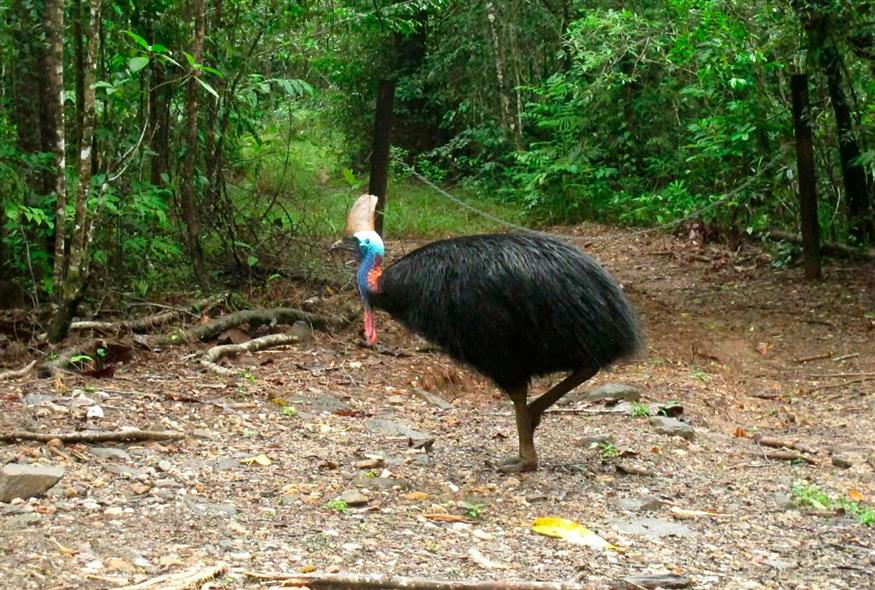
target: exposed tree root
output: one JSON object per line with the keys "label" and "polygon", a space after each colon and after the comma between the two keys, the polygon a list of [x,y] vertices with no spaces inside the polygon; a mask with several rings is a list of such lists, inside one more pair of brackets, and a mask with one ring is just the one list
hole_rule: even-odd
{"label": "exposed tree root", "polygon": [[199,565],[179,573],[169,574],[164,574],[137,584],[123,586],[118,590],[192,590],[201,588],[203,584],[226,573],[228,568],[223,562],[210,566]]}
{"label": "exposed tree root", "polygon": [[[830,255],[871,260],[875,260],[875,249],[871,248],[859,249],[843,244],[827,241],[821,241],[820,244],[821,251]],[[775,240],[782,240],[801,245],[802,239],[797,234],[778,230],[770,230],[767,235]]]}
{"label": "exposed tree root", "polygon": [[556,582],[502,581],[477,581],[449,580],[395,576],[379,574],[296,574],[246,572],[247,576],[256,579],[281,581],[284,587],[304,587],[316,590],[362,590],[369,589],[402,590],[595,590],[605,588],[604,585]]}
{"label": "exposed tree root", "polygon": [[31,440],[45,442],[56,439],[66,443],[71,442],[97,442],[120,441],[140,441],[177,440],[185,438],[186,434],[170,431],[151,431],[135,429],[130,430],[110,431],[99,431],[89,430],[67,433],[39,433],[24,431],[14,431],[6,433],[0,432],[0,441],[10,442],[17,440]]}
{"label": "exposed tree root", "polygon": [[22,377],[27,375],[35,368],[37,364],[37,360],[34,360],[23,368],[15,370],[11,370],[0,372],[0,381]]}
{"label": "exposed tree root", "polygon": [[349,322],[347,317],[328,316],[307,312],[293,308],[260,308],[262,309],[244,310],[219,317],[203,325],[197,326],[183,333],[179,333],[157,337],[154,343],[160,346],[182,344],[191,340],[205,341],[216,336],[227,329],[246,323],[253,327],[266,324],[293,324],[297,321],[304,321],[317,329],[323,329],[329,327],[341,326]]}
{"label": "exposed tree root", "polygon": [[200,364],[210,371],[221,375],[232,376],[240,373],[240,369],[232,369],[220,366],[216,363],[221,358],[232,355],[237,355],[243,352],[252,352],[282,345],[296,343],[301,340],[297,335],[289,334],[271,334],[262,337],[256,338],[240,344],[221,345],[213,347],[200,359]]}
{"label": "exposed tree root", "polygon": [[73,322],[69,330],[90,330],[103,333],[123,333],[127,332],[140,333],[145,333],[156,328],[168,325],[188,313],[204,313],[227,299],[227,294],[216,296],[200,300],[193,303],[184,308],[173,309],[133,320],[127,320],[115,322],[99,321],[85,321]]}

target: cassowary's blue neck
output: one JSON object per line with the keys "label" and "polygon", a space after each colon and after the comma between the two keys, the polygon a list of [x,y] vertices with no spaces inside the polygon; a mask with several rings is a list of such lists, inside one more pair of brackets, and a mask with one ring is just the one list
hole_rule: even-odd
{"label": "cassowary's blue neck", "polygon": [[382,256],[369,250],[363,257],[359,265],[357,273],[357,285],[361,296],[366,302],[370,293],[380,293],[380,280],[382,273]]}
{"label": "cassowary's blue neck", "polygon": [[382,273],[382,256],[372,251],[367,251],[364,255],[360,263],[357,273],[357,285],[362,301],[364,312],[365,335],[367,341],[370,345],[374,345],[377,339],[373,314],[370,303],[370,295],[381,292],[380,281]]}

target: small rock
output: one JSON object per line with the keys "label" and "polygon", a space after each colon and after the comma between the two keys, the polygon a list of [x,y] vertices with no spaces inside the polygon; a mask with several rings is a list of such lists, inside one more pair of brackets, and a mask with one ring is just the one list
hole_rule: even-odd
{"label": "small rock", "polygon": [[366,420],[365,426],[368,430],[375,433],[390,436],[399,436],[406,437],[416,442],[433,441],[432,437],[425,433],[417,431],[408,427],[388,420],[376,419]]}
{"label": "small rock", "polygon": [[11,463],[0,468],[0,502],[9,502],[16,498],[21,498],[25,499],[42,495],[56,484],[64,474],[64,470],[59,467],[39,465],[15,464]]}
{"label": "small rock", "polygon": [[643,496],[636,498],[622,498],[617,501],[617,505],[620,509],[632,512],[644,512],[655,511],[665,505],[665,502],[652,496]]}
{"label": "small rock", "polygon": [[584,395],[583,399],[590,402],[597,401],[638,401],[641,397],[641,390],[633,386],[625,384],[616,384],[608,383],[600,386],[594,389],[589,391]]}
{"label": "small rock", "polygon": [[113,464],[104,466],[104,469],[109,472],[126,478],[143,480],[148,478],[148,474],[145,472],[128,466]]}
{"label": "small rock", "polygon": [[615,466],[616,471],[621,474],[648,477],[652,477],[656,476],[656,473],[629,463],[617,463]]}
{"label": "small rock", "polygon": [[674,589],[687,588],[693,585],[691,577],[672,574],[639,574],[625,577],[622,579],[636,588],[657,589]]}
{"label": "small rock", "polygon": [[852,467],[852,462],[845,457],[840,455],[833,455],[831,461],[834,466],[846,469]]}
{"label": "small rock", "polygon": [[346,490],[340,495],[338,499],[344,502],[350,507],[363,506],[368,504],[370,500],[369,498],[357,490]]}
{"label": "small rock", "polygon": [[608,434],[594,434],[592,435],[586,436],[580,439],[578,443],[581,447],[587,449],[600,444],[613,444],[613,436]]}
{"label": "small rock", "polygon": [[41,520],[41,516],[36,513],[26,513],[24,514],[19,514],[11,516],[5,518],[4,521],[10,528],[25,528],[39,524]]}
{"label": "small rock", "polygon": [[157,465],[159,470],[166,473],[172,471],[173,467],[171,463],[167,460],[160,460]]}
{"label": "small rock", "polygon": [[386,398],[387,403],[391,405],[400,406],[404,405],[405,400],[402,396],[398,395],[393,395]]}
{"label": "small rock", "polygon": [[549,499],[547,495],[542,493],[537,493],[531,494],[525,497],[526,502],[530,504],[535,503],[547,501]]}
{"label": "small rock", "polygon": [[192,433],[193,438],[204,440],[209,440],[215,438],[215,434],[209,429],[198,428],[193,430]]}
{"label": "small rock", "polygon": [[373,457],[367,459],[355,462],[353,466],[358,469],[374,469],[379,468],[383,466],[385,461],[382,457]]}
{"label": "small rock", "polygon": [[313,338],[313,331],[310,325],[306,321],[298,320],[293,325],[291,329],[291,334],[297,337],[299,343],[309,343]]}
{"label": "small rock", "polygon": [[317,412],[333,413],[340,412],[347,412],[352,409],[348,404],[337,398],[329,394],[321,394],[311,400],[302,400],[306,402],[309,401],[309,404],[312,409]]}
{"label": "small rock", "polygon": [[89,452],[101,459],[110,460],[117,460],[126,461],[130,459],[128,453],[121,449],[102,447],[89,447]]}
{"label": "small rock", "polygon": [[678,436],[691,441],[694,437],[694,429],[689,425],[674,418],[659,416],[654,416],[649,419],[649,423],[654,426],[656,432],[660,434],[671,436]]}
{"label": "small rock", "polygon": [[640,534],[651,537],[664,537],[668,536],[681,537],[685,537],[692,534],[692,530],[685,525],[669,521],[653,518],[644,518],[633,520],[619,520],[611,521],[611,525],[616,529],[625,533],[636,534]]}
{"label": "small rock", "polygon": [[58,399],[56,396],[34,393],[29,393],[24,396],[23,401],[24,405],[29,407],[36,406],[48,406],[53,404]]}

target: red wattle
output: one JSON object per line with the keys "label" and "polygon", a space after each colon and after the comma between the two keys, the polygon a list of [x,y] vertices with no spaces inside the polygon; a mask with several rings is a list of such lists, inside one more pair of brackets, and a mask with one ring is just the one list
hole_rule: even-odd
{"label": "red wattle", "polygon": [[366,340],[369,345],[374,345],[377,341],[377,336],[375,328],[373,312],[370,310],[364,310],[364,328]]}

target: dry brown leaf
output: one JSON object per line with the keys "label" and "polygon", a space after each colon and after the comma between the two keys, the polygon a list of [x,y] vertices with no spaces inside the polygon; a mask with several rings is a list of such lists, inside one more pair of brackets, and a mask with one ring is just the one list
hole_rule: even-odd
{"label": "dry brown leaf", "polygon": [[850,500],[857,501],[865,501],[865,496],[860,490],[856,489],[850,489],[848,492],[848,496]]}
{"label": "dry brown leaf", "polygon": [[429,520],[440,522],[466,522],[466,518],[460,515],[437,513],[430,513],[428,514],[424,514],[423,517]]}

